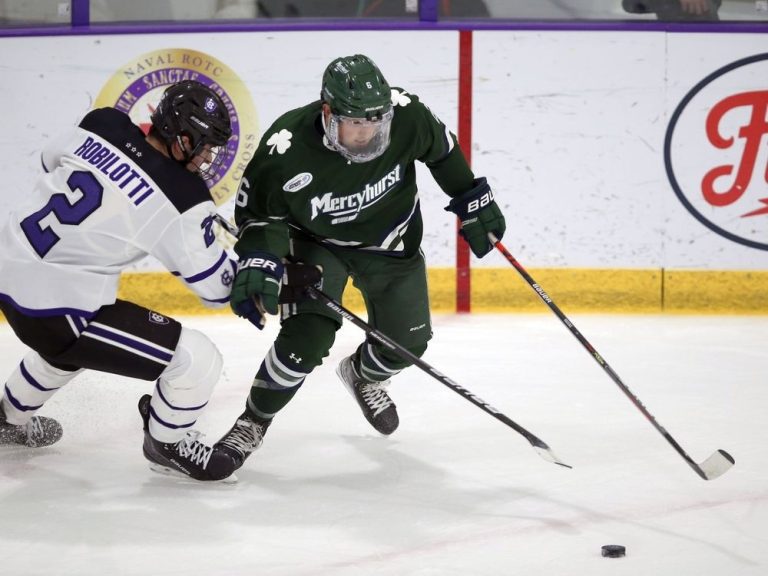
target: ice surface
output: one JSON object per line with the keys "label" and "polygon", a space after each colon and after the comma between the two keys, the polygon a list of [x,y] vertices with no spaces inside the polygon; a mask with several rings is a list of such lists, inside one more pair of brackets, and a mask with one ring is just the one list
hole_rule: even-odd
{"label": "ice surface", "polygon": [[[135,404],[152,383],[89,372],[55,396],[40,413],[60,419],[66,433],[60,443],[47,449],[0,449],[0,573],[7,576],[38,575],[331,576],[670,575],[768,575],[768,381],[768,317],[619,316],[575,315],[571,319],[657,419],[698,463],[720,448],[736,458],[735,468],[712,482],[702,481],[647,421],[552,314],[537,315],[447,315],[434,318],[434,338],[424,360],[544,440],[573,470],[544,462],[524,438],[414,367],[400,375],[389,388],[400,412],[400,429],[389,439],[376,435],[334,373],[335,364],[361,341],[363,331],[345,324],[328,359],[311,377],[269,430],[263,447],[248,460],[235,485],[204,485],[176,480],[149,472],[141,452],[141,423]],[[210,335],[225,356],[225,374],[198,426],[214,441],[241,411],[253,375],[277,330],[273,319],[263,333],[233,316],[182,319]],[[0,324],[1,370],[8,375],[26,350],[5,324]],[[628,550],[625,558],[602,558],[603,544],[623,544]]]}

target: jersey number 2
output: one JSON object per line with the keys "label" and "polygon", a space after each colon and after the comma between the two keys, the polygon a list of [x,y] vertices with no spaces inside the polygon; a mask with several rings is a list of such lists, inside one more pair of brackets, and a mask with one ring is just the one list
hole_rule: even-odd
{"label": "jersey number 2", "polygon": [[51,212],[61,224],[70,225],[78,225],[102,205],[103,187],[91,173],[86,171],[76,171],[71,174],[67,181],[69,188],[73,191],[81,191],[81,197],[70,203],[65,194],[61,193],[52,195],[44,207],[21,221],[20,225],[29,242],[42,259],[61,238],[48,226],[42,226],[41,221]]}

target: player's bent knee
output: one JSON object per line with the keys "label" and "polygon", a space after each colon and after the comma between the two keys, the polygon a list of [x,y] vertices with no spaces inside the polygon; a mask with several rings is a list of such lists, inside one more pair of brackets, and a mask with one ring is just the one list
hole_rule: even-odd
{"label": "player's bent knee", "polygon": [[[390,368],[394,369],[401,370],[411,365],[412,363],[401,356],[394,351],[382,346],[376,346],[375,351],[378,356],[385,361]],[[405,347],[406,350],[415,356],[420,358],[426,351],[428,344],[429,343],[425,342],[421,344]]]}
{"label": "player's bent knee", "polygon": [[336,321],[326,316],[315,314],[299,314],[284,321],[279,335],[274,345],[279,354],[289,359],[291,354],[299,361],[294,367],[308,373],[321,364],[323,360],[328,354],[334,342],[339,325]]}
{"label": "player's bent knee", "polygon": [[428,343],[424,343],[416,346],[410,347],[408,349],[412,354],[420,358],[425,352],[428,346]]}
{"label": "player's bent knee", "polygon": [[180,395],[184,397],[183,405],[191,405],[207,402],[216,383],[219,379],[223,368],[223,358],[213,342],[201,332],[187,327],[182,327],[179,340],[171,362],[160,376],[161,391],[176,396]]}

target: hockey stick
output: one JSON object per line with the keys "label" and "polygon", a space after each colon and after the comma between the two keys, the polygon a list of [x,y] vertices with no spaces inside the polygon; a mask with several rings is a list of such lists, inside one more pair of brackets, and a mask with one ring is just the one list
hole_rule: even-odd
{"label": "hockey stick", "polygon": [[537,294],[606,372],[614,382],[654,427],[672,446],[698,475],[705,480],[712,480],[727,472],[735,463],[734,459],[726,450],[719,449],[701,463],[696,463],[645,407],[623,382],[617,374],[593,347],[558,307],[551,298],[491,232],[489,239]]}
{"label": "hockey stick", "polygon": [[[473,404],[511,428],[524,437],[544,460],[568,468],[572,467],[558,459],[546,443],[492,406],[428,364],[345,308],[338,302],[314,286],[308,286],[307,291],[310,296],[320,300],[329,308],[351,322],[371,337],[404,359],[413,364]],[[214,218],[226,231],[236,237],[237,233],[237,228],[217,213]]]}
{"label": "hockey stick", "polygon": [[324,302],[329,308],[342,316],[364,331],[371,337],[404,359],[413,364],[473,404],[521,434],[533,447],[542,458],[555,464],[569,468],[572,467],[558,459],[546,443],[483,400],[440,372],[384,334],[371,326],[330,297],[315,287],[311,286],[307,289],[310,295]]}

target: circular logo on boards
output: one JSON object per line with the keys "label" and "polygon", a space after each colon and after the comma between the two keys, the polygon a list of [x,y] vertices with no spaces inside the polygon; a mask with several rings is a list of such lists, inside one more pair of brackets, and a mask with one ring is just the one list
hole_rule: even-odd
{"label": "circular logo on boards", "polygon": [[128,114],[134,123],[140,126],[147,133],[151,124],[150,117],[166,88],[170,85],[183,80],[195,80],[208,86],[220,96],[227,107],[234,135],[227,144],[226,158],[209,184],[214,201],[218,204],[222,204],[236,193],[245,167],[252,157],[258,143],[258,122],[253,102],[245,85],[235,73],[223,63],[209,55],[198,51],[181,48],[173,48],[154,51],[137,56],[114,73],[99,93],[93,107],[114,107]]}
{"label": "circular logo on boards", "polygon": [[693,87],[676,108],[667,129],[664,152],[667,175],[677,196],[688,211],[704,225],[716,233],[737,243],[757,249],[768,250],[768,83],[768,54],[760,54],[733,62],[713,72]]}

